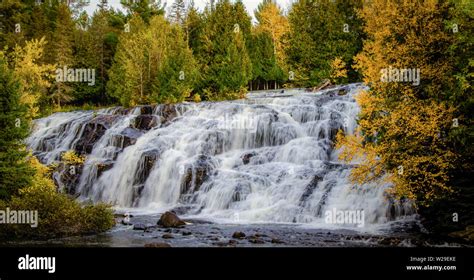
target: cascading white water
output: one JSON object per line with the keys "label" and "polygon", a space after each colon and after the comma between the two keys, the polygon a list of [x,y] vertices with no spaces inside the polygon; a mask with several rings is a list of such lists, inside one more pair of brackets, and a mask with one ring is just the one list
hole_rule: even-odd
{"label": "cascading white water", "polygon": [[[355,187],[348,179],[351,166],[339,162],[332,141],[339,128],[350,134],[355,130],[358,110],[354,95],[365,88],[359,83],[314,93],[291,89],[283,93],[250,93],[247,99],[238,101],[194,104],[188,103],[171,106],[158,106],[146,112],[142,106],[130,111],[119,108],[98,111],[59,113],[37,121],[35,129],[27,144],[42,161],[49,164],[59,159],[61,153],[72,148],[88,155],[75,190],[84,199],[109,202],[119,207],[157,210],[182,208],[187,214],[219,221],[262,222],[293,222],[325,226],[324,213],[328,210],[365,210],[365,224],[380,224],[410,212],[409,204],[392,203],[384,192],[388,186],[363,185]],[[154,121],[154,125],[145,129],[134,124],[144,115]],[[92,147],[83,144],[93,138]],[[97,133],[99,125],[103,133]]]}

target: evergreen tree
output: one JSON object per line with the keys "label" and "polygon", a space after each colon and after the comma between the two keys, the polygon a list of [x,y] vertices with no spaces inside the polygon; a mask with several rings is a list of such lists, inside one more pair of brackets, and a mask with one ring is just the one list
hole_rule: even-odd
{"label": "evergreen tree", "polygon": [[[104,8],[96,11],[86,26],[86,29],[76,29],[74,33],[75,37],[74,44],[75,68],[82,68],[93,69],[96,70],[94,86],[87,83],[74,83],[74,102],[77,104],[91,103],[96,104],[107,104],[109,99],[106,93],[106,85],[109,78],[109,71],[112,64],[119,36],[122,31],[124,23],[123,18],[113,10]],[[114,23],[115,19],[119,22]]]}
{"label": "evergreen tree", "polygon": [[[326,79],[329,79],[331,70],[331,63],[336,57],[340,57],[348,67],[352,67],[353,56],[358,53],[361,48],[363,38],[361,29],[363,24],[355,11],[362,6],[362,0],[337,0],[333,1],[323,0],[299,0],[292,5],[289,15],[290,30],[286,52],[288,60],[288,69],[295,73],[296,79],[293,83],[297,85],[307,87],[316,85]],[[349,75],[351,82],[358,79],[357,73],[351,68],[349,68]]]}
{"label": "evergreen tree", "polygon": [[110,80],[108,84],[109,94],[120,100],[121,105],[130,106],[155,102],[174,102],[181,101],[190,94],[195,75],[194,59],[191,52],[188,48],[180,27],[176,26],[172,27],[162,16],[152,17],[148,26],[140,17],[136,16],[130,21],[131,32],[122,34],[110,73]]}
{"label": "evergreen tree", "polygon": [[[56,21],[55,31],[54,31],[52,45],[54,61],[57,67],[62,69],[65,67],[72,67],[74,63],[73,48],[73,34],[75,26],[71,16],[71,12],[66,4],[60,4],[58,7],[58,15]],[[57,81],[53,89],[51,96],[54,104],[60,109],[62,102],[67,102],[72,100],[71,94],[72,88],[64,81]],[[64,73],[65,76],[68,73]]]}
{"label": "evergreen tree", "polygon": [[31,171],[28,167],[24,159],[27,154],[22,143],[23,139],[27,137],[29,129],[27,121],[25,117],[26,111],[26,107],[20,103],[20,84],[14,77],[13,72],[8,68],[4,54],[0,51],[0,103],[2,114],[0,114],[0,125],[1,129],[0,138],[0,199],[7,199],[11,196],[17,193],[18,189],[27,186],[30,182]]}
{"label": "evergreen tree", "polygon": [[198,74],[198,70],[197,65],[191,51],[188,47],[183,33],[179,27],[173,27],[169,39],[173,42],[168,50],[166,60],[162,67],[158,73],[153,84],[153,101],[160,103],[173,103],[182,102],[189,97],[195,85]]}
{"label": "evergreen tree", "polygon": [[175,23],[181,26],[185,25],[186,14],[187,14],[185,1],[183,0],[175,0],[170,8],[169,16],[168,17],[170,21],[170,22]]}
{"label": "evergreen tree", "polygon": [[200,37],[203,32],[204,22],[202,16],[199,12],[195,7],[193,2],[191,1],[190,6],[189,4],[187,15],[186,13],[185,26],[186,38],[188,45],[195,53],[199,52],[199,49],[202,47]]}
{"label": "evergreen tree", "polygon": [[166,5],[161,3],[161,0],[142,0],[138,1],[132,0],[121,0],[122,6],[128,11],[128,15],[131,17],[134,15],[139,15],[144,21],[144,22],[148,24],[153,16],[161,15],[165,15],[165,9]]}
{"label": "evergreen tree", "polygon": [[107,88],[110,95],[118,100],[122,105],[131,106],[146,102],[145,98],[147,79],[146,81],[148,64],[144,53],[145,39],[144,37],[146,25],[140,16],[134,15],[128,23],[130,27],[130,32],[125,32],[121,34],[114,59],[114,62],[110,70],[110,79],[107,85]]}
{"label": "evergreen tree", "polygon": [[278,64],[272,37],[268,32],[256,32],[252,36],[248,51],[252,65],[252,78],[253,80],[250,84],[250,90],[254,90],[260,89],[262,84],[264,89],[269,89],[268,82],[273,81],[275,83],[283,83],[285,78],[283,71]]}
{"label": "evergreen tree", "polygon": [[28,13],[26,11],[27,5],[23,1],[17,0],[6,0],[0,2],[0,50],[4,50],[6,46],[7,47],[12,48],[19,43],[21,45],[24,41],[29,19]]}
{"label": "evergreen tree", "polygon": [[197,56],[201,66],[203,76],[201,88],[206,98],[211,99],[218,99],[239,98],[244,90],[246,86],[251,79],[251,63],[247,51],[247,45],[251,27],[250,18],[240,0],[234,4],[227,0],[221,0],[216,3],[215,7],[211,10],[207,9],[205,12],[205,21],[200,38],[202,46],[197,52]]}

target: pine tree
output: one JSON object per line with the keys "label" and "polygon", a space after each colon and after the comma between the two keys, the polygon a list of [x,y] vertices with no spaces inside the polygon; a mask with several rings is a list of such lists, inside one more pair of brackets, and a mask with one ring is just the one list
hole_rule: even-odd
{"label": "pine tree", "polygon": [[134,15],[128,23],[130,27],[130,32],[125,32],[121,34],[114,59],[114,63],[110,70],[110,79],[107,85],[107,88],[110,95],[118,100],[123,106],[131,106],[147,102],[145,94],[147,93],[147,71],[148,63],[145,56],[145,44],[146,24],[140,16]]}
{"label": "pine tree", "polygon": [[4,54],[0,51],[0,103],[2,114],[0,114],[0,125],[1,129],[0,138],[0,199],[7,199],[17,193],[18,189],[27,186],[30,182],[32,173],[25,161],[26,152],[22,140],[27,137],[29,129],[28,123],[25,117],[26,111],[26,107],[20,103],[20,84],[14,77],[13,72],[8,68]]}
{"label": "pine tree", "polygon": [[22,44],[26,38],[25,35],[28,29],[28,25],[29,17],[26,11],[27,5],[23,1],[17,0],[10,0],[6,1],[0,1],[0,50],[4,50],[6,46],[7,47],[12,48],[18,44]]}
{"label": "pine tree", "polygon": [[76,83],[73,85],[74,91],[74,103],[79,104],[89,103],[98,104],[106,104],[110,101],[106,91],[106,85],[109,79],[109,71],[111,67],[118,42],[118,38],[123,29],[125,23],[122,19],[121,16],[111,9],[102,8],[96,11],[92,16],[90,20],[88,19],[84,29],[76,29],[74,32],[74,54],[75,68],[81,68],[94,69],[96,73],[94,86],[87,83]]}
{"label": "pine tree", "polygon": [[148,26],[140,17],[136,16],[130,21],[131,32],[122,34],[110,73],[110,80],[108,84],[109,94],[120,100],[121,105],[130,106],[155,102],[178,102],[189,96],[194,84],[196,73],[194,58],[186,43],[184,36],[179,26],[172,26],[161,16],[152,17]]}
{"label": "pine tree", "polygon": [[240,98],[246,86],[251,79],[251,63],[247,51],[247,44],[249,43],[251,23],[250,18],[240,0],[233,4],[228,0],[222,0],[217,2],[215,6],[212,10],[208,9],[205,12],[205,21],[201,36],[201,47],[196,53],[199,63],[200,61],[203,76],[201,87],[204,96],[208,99],[217,99]]}
{"label": "pine tree", "polygon": [[290,30],[286,52],[288,63],[288,70],[295,73],[295,79],[294,84],[307,87],[314,86],[329,78],[331,70],[331,63],[336,57],[340,57],[349,68],[348,75],[351,81],[357,81],[358,76],[352,68],[354,55],[358,53],[362,46],[363,32],[361,31],[362,23],[356,12],[362,5],[362,0],[338,0],[334,1],[320,0],[299,0],[293,4],[289,13],[289,18]]}
{"label": "pine tree", "polygon": [[144,22],[148,24],[153,16],[161,15],[165,15],[165,4],[161,4],[161,0],[142,0],[138,1],[130,0],[121,0],[122,6],[127,10],[130,17],[135,15],[139,15],[144,21]]}
{"label": "pine tree", "polygon": [[171,36],[169,39],[172,43],[167,53],[166,60],[159,71],[153,84],[153,101],[160,103],[173,103],[182,102],[191,95],[195,85],[198,74],[197,64],[192,54],[192,52],[188,47],[181,28],[174,26],[171,31]]}
{"label": "pine tree", "polygon": [[[74,63],[73,50],[73,33],[75,26],[71,16],[71,12],[66,4],[60,4],[57,11],[58,15],[56,21],[56,28],[53,35],[53,40],[52,47],[54,51],[54,61],[58,68],[68,67],[72,67]],[[71,94],[72,88],[64,81],[57,81],[51,95],[54,105],[60,108],[63,102],[67,102],[72,100]]]}
{"label": "pine tree", "polygon": [[[253,81],[250,84],[250,90],[256,89],[260,89],[260,85],[263,84],[264,89],[269,89],[268,82],[273,80],[275,84],[284,82],[285,76],[282,69],[278,64],[272,37],[268,32],[255,32],[252,36],[249,46],[248,52],[252,63],[252,77]],[[256,81],[256,88],[253,86]]]}
{"label": "pine tree", "polygon": [[185,24],[186,14],[187,14],[185,1],[183,0],[175,0],[170,8],[169,16],[168,17],[170,21],[171,22],[179,25],[182,26]]}
{"label": "pine tree", "polygon": [[188,46],[196,53],[198,52],[201,46],[201,42],[200,37],[203,32],[202,30],[204,25],[204,22],[201,15],[194,5],[192,0],[189,6],[186,16],[185,23],[186,41],[188,42]]}

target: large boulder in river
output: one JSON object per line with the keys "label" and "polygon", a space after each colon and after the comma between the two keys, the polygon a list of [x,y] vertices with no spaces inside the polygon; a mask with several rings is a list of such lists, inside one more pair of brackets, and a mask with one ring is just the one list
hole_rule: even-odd
{"label": "large boulder in river", "polygon": [[166,228],[170,228],[181,227],[185,225],[185,222],[180,219],[175,213],[171,212],[167,211],[169,212],[165,212],[160,218],[157,224],[159,226],[165,227]]}

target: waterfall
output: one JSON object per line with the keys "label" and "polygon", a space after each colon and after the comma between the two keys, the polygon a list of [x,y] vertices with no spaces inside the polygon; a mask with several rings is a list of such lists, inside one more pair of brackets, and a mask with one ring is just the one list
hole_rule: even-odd
{"label": "waterfall", "polygon": [[218,102],[187,103],[172,105],[143,106],[132,109],[114,108],[105,110],[58,113],[36,121],[34,130],[27,140],[28,145],[43,163],[50,164],[60,159],[61,153],[71,149],[87,156],[72,192],[78,195],[79,199],[108,202],[117,207],[150,210],[176,209],[186,215],[222,221],[270,223],[297,223],[323,226],[325,211],[340,210],[365,210],[365,224],[374,225],[383,224],[414,212],[409,204],[393,200],[385,193],[389,185],[354,185],[348,180],[353,164],[344,164],[338,160],[333,141],[339,129],[351,134],[356,128],[359,109],[353,96],[366,88],[360,84],[352,84],[315,92],[299,90],[252,92],[243,100]]}

